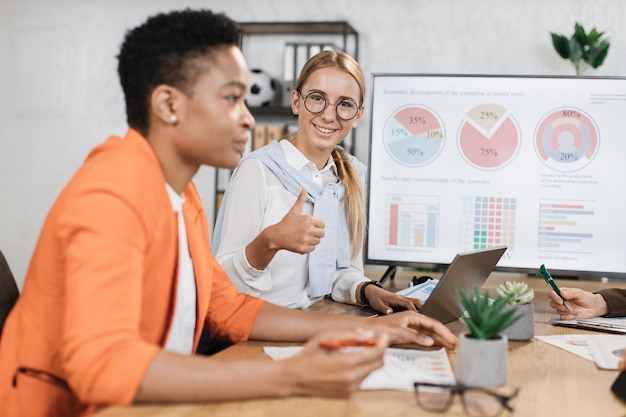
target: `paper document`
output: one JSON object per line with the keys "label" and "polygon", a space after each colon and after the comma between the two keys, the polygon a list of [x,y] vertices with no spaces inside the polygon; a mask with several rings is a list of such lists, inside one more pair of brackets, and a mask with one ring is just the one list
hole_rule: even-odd
{"label": "paper document", "polygon": [[617,364],[621,360],[623,348],[626,348],[626,337],[622,335],[584,334],[579,334],[539,336],[534,336],[538,339],[575,354],[583,358],[596,363],[599,368],[606,369],[617,369]]}
{"label": "paper document", "polygon": [[596,364],[599,368],[615,370],[618,369],[618,362],[623,359],[623,349],[626,348],[626,337],[619,335],[587,335],[586,339],[587,345]]}
{"label": "paper document", "polygon": [[418,299],[423,302],[427,300],[434,290],[437,285],[439,281],[438,279],[429,279],[424,282],[398,291],[396,293],[404,296]]}
{"label": "paper document", "polygon": [[[378,390],[383,389],[407,391],[413,391],[413,383],[418,381],[435,383],[454,384],[455,378],[448,358],[444,348],[432,351],[425,351],[406,349],[387,348],[385,353],[383,367],[371,373],[361,384],[360,389],[367,390]],[[277,347],[271,346],[266,346],[263,351],[274,360],[286,359],[298,353],[303,348],[299,346]]]}
{"label": "paper document", "polygon": [[594,360],[588,347],[586,339],[587,335],[583,334],[570,334],[568,335],[559,335],[539,336],[535,336],[535,338],[572,353],[590,361],[594,361]]}

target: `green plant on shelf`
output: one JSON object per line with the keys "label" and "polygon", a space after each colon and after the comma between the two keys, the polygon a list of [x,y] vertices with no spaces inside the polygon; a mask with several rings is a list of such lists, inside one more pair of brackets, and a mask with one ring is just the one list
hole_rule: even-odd
{"label": "green plant on shelf", "polygon": [[610,43],[608,39],[603,38],[604,32],[600,32],[593,28],[587,33],[581,24],[576,21],[573,35],[569,37],[551,32],[552,43],[556,51],[562,58],[571,61],[574,66],[577,75],[581,75],[590,67],[595,69],[602,65],[608,53]]}

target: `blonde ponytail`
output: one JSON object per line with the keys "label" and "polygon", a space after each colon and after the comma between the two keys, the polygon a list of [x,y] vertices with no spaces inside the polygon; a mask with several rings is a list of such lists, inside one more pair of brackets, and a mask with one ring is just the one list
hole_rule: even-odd
{"label": "blonde ponytail", "polygon": [[355,168],[349,159],[348,154],[341,147],[336,147],[333,151],[332,155],[338,171],[338,176],[342,181],[345,188],[344,208],[349,234],[350,232],[351,255],[352,259],[356,258],[361,249],[364,236],[365,222],[365,216],[363,190],[359,176]]}

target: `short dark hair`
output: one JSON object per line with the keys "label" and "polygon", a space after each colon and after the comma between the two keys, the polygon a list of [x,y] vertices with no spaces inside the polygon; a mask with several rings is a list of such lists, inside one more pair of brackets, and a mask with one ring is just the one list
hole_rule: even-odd
{"label": "short dark hair", "polygon": [[128,125],[144,135],[148,133],[150,95],[158,85],[167,84],[177,88],[190,96],[198,77],[207,69],[202,64],[207,62],[198,58],[204,58],[218,47],[228,45],[240,46],[241,30],[238,24],[223,14],[216,14],[208,10],[186,10],[158,14],[149,18],[141,25],[127,32],[118,56],[118,72],[125,99]]}

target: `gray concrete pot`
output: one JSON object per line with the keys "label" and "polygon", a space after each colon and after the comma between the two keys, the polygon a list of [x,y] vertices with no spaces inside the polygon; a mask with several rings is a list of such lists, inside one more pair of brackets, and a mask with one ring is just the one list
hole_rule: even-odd
{"label": "gray concrete pot", "polygon": [[505,306],[504,310],[515,310],[517,315],[521,315],[520,319],[518,320],[512,325],[503,331],[502,333],[507,336],[509,340],[529,340],[533,338],[535,333],[534,318],[534,304],[530,303],[531,304],[517,305],[509,305]]}
{"label": "gray concrete pot", "polygon": [[461,333],[459,338],[454,369],[455,376],[458,384],[469,386],[484,387],[490,387],[502,385],[506,384],[507,378],[508,342],[507,337],[503,335],[498,338],[483,340],[476,339],[468,336],[466,333]]}

